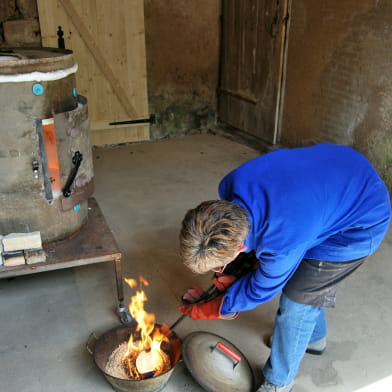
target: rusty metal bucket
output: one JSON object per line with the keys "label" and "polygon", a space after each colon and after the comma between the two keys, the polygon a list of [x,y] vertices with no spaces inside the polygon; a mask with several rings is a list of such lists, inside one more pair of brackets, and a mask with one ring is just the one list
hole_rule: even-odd
{"label": "rusty metal bucket", "polygon": [[108,331],[98,338],[93,347],[90,346],[95,363],[104,375],[107,380],[116,391],[127,392],[137,391],[138,392],[156,392],[160,391],[164,388],[173,372],[174,368],[181,356],[181,341],[172,330],[169,336],[169,343],[162,343],[162,349],[168,354],[171,363],[171,367],[168,371],[157,376],[140,380],[128,380],[115,377],[106,372],[106,367],[109,357],[118,346],[125,341],[128,341],[130,334],[135,333],[135,327],[129,326],[118,326]]}

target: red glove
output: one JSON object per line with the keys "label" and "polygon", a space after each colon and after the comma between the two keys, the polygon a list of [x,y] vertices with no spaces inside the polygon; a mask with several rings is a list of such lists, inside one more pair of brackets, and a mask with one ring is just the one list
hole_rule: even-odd
{"label": "red glove", "polygon": [[229,287],[238,279],[236,276],[232,275],[226,275],[222,273],[215,273],[212,282],[217,288],[218,290],[223,291],[224,291]]}
{"label": "red glove", "polygon": [[186,305],[181,306],[177,309],[183,314],[187,315],[193,319],[199,320],[200,319],[212,320],[217,319],[223,319],[230,320],[234,319],[238,316],[238,312],[236,313],[231,313],[226,315],[222,315],[220,311],[223,302],[224,294],[222,294],[209,301]]}
{"label": "red glove", "polygon": [[252,254],[242,253],[237,256],[237,258],[228,264],[223,273],[215,273],[212,279],[212,283],[216,286],[219,291],[224,291],[228,288],[237,280],[251,271],[257,269],[259,264],[259,260]]}
{"label": "red glove", "polygon": [[204,291],[200,286],[194,285],[190,287],[182,297],[182,300],[184,304],[189,304],[197,302],[197,301],[200,297],[200,296],[204,294]]}

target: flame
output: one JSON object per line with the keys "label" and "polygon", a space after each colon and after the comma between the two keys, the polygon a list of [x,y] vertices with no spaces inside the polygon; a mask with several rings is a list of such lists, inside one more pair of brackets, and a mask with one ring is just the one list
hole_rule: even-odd
{"label": "flame", "polygon": [[129,286],[129,287],[133,288],[137,286],[137,282],[136,279],[128,278],[123,279],[125,280],[125,281]]}
{"label": "flame", "polygon": [[[155,325],[155,315],[151,313],[146,312],[144,308],[144,304],[148,299],[145,293],[141,288],[142,285],[149,286],[149,282],[140,275],[139,280],[140,286],[135,295],[131,297],[131,301],[129,305],[129,311],[133,318],[137,323],[137,327],[134,334],[131,334],[128,342],[127,351],[124,356],[123,360],[126,364],[127,369],[131,378],[139,379],[144,378],[139,372],[136,366],[136,360],[141,352],[148,352],[148,358],[150,365],[154,372],[152,376],[156,376],[167,370],[170,365],[166,354],[161,349],[161,342],[170,340],[167,338],[168,326],[159,327]],[[129,279],[125,278],[126,283],[132,288],[137,287],[137,281],[134,279]]]}
{"label": "flame", "polygon": [[149,286],[149,282],[144,278],[141,276],[139,278],[140,283],[146,286]]}

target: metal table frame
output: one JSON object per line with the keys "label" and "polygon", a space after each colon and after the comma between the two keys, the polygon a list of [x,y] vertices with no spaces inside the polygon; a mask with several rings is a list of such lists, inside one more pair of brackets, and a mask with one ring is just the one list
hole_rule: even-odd
{"label": "metal table frame", "polygon": [[105,219],[95,198],[88,198],[88,205],[89,209],[87,222],[75,233],[71,236],[63,240],[46,244],[43,247],[46,253],[46,261],[41,263],[20,265],[11,267],[0,266],[0,279],[53,270],[68,268],[85,265],[103,262],[114,261],[118,303],[118,313],[122,322],[127,324],[129,316],[124,306],[124,295],[122,273],[122,264],[121,260],[122,256],[114,237]]}

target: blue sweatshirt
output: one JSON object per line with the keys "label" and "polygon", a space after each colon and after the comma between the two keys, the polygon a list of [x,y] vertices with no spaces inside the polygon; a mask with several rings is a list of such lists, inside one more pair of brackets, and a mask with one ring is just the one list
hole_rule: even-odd
{"label": "blue sweatshirt", "polygon": [[323,143],[316,146],[292,149],[280,149],[256,158],[242,165],[227,175],[219,184],[219,194],[222,199],[237,203],[246,209],[250,222],[250,231],[245,241],[248,251],[254,250],[260,262],[258,269],[247,274],[232,285],[227,291],[221,308],[222,314],[252,309],[258,305],[271,299],[278,294],[293,274],[303,258],[322,260],[334,262],[354,260],[372,254],[378,247],[387,231],[390,222],[391,206],[388,192],[384,183],[365,157],[349,147]]}

